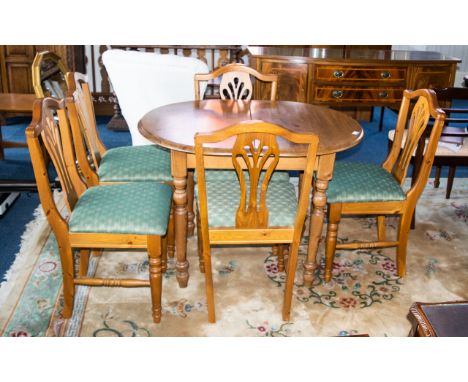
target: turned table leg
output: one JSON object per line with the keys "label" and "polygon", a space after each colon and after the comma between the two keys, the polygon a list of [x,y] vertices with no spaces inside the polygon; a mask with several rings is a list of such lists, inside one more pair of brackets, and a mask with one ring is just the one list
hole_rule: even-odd
{"label": "turned table leg", "polygon": [[175,151],[171,151],[171,164],[174,187],[174,194],[173,198],[174,202],[175,237],[176,255],[176,277],[180,287],[183,288],[187,287],[189,276],[188,270],[189,264],[186,258],[187,238],[187,193],[186,189],[187,183],[187,157],[186,153]]}
{"label": "turned table leg", "polygon": [[318,261],[317,256],[320,239],[322,234],[325,210],[326,202],[326,191],[328,187],[328,181],[332,178],[335,154],[329,154],[320,156],[317,172],[317,178],[315,182],[312,200],[312,212],[310,220],[309,235],[309,242],[307,258],[303,265],[303,272],[304,286],[309,287],[311,286],[314,279]]}

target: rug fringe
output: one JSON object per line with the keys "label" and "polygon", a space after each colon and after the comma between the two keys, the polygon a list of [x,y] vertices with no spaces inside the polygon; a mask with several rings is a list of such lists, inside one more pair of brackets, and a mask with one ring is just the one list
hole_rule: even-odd
{"label": "rug fringe", "polygon": [[[4,276],[0,284],[0,306],[2,306],[10,294],[12,290],[17,288],[16,282],[21,273],[25,265],[30,258],[31,253],[38,242],[40,234],[46,237],[49,235],[51,229],[49,226],[41,205],[40,203],[33,212],[33,218],[30,222],[26,224],[24,232],[21,236],[19,252],[15,256],[15,260]],[[63,198],[61,193],[55,191],[54,195],[60,211],[64,206]]]}

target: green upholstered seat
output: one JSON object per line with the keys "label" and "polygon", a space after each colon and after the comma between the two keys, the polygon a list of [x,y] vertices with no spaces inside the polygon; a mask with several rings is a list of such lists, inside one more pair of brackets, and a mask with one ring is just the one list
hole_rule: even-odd
{"label": "green upholstered seat", "polygon": [[406,199],[405,194],[398,182],[394,179],[392,175],[385,170],[379,165],[367,163],[357,163],[341,161],[336,161],[333,178],[329,183],[327,194],[327,200],[329,203],[393,201],[400,201]]}
{"label": "green upholstered seat", "polygon": [[[208,182],[229,181],[238,182],[237,174],[235,170],[223,170],[211,169],[209,170],[205,170],[205,181]],[[272,176],[269,182],[289,182],[289,173],[286,171],[274,171]],[[244,172],[247,179],[249,175],[246,169]],[[263,180],[265,171],[263,172],[260,179]],[[197,181],[196,173],[195,175],[195,181]]]}
{"label": "green upholstered seat", "polygon": [[[206,182],[208,210],[208,222],[210,227],[235,227],[235,222],[236,212],[238,208],[240,199],[240,187],[238,181],[228,181],[224,182]],[[294,185],[288,182],[270,182],[268,186],[267,195],[267,207],[269,211],[269,226],[284,226],[289,227],[293,226],[296,214],[297,200]],[[196,187],[195,192],[198,198],[198,187]]]}
{"label": "green upholstered seat", "polygon": [[132,183],[114,184],[92,187],[85,191],[80,198],[74,208],[69,221],[70,232],[83,232],[131,234],[158,235],[162,236],[166,234],[172,198],[172,187],[166,184],[154,182],[136,182]]}
{"label": "green upholstered seat", "polygon": [[172,181],[171,168],[170,152],[164,148],[154,145],[147,145],[143,146],[128,146],[115,148],[107,150],[100,163],[98,174],[100,182],[121,182],[144,181]]}

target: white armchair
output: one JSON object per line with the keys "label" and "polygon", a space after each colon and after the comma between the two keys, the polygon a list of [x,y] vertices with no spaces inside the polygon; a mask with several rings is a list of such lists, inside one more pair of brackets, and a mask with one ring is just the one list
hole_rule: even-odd
{"label": "white armchair", "polygon": [[[151,142],[142,136],[138,130],[138,121],[149,111],[157,107],[173,103],[194,100],[194,74],[199,73],[206,73],[210,70],[205,63],[195,58],[135,51],[109,50],[102,55],[103,62],[125,119],[128,124],[133,146],[151,144]],[[205,87],[201,92],[204,93]]]}

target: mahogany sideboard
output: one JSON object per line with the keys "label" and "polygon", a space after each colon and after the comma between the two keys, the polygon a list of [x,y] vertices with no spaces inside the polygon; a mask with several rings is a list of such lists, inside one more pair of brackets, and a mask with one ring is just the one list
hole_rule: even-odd
{"label": "mahogany sideboard", "polygon": [[[334,48],[274,47],[247,47],[250,54],[250,66],[265,74],[273,73],[278,75],[278,99],[296,101],[333,107],[361,107],[384,106],[399,108],[404,89],[411,89],[453,86],[457,63],[461,62],[459,58],[447,57],[437,52],[417,51],[406,51],[371,49],[354,49],[346,50]],[[255,99],[268,99],[270,85],[258,83],[254,90]]]}

